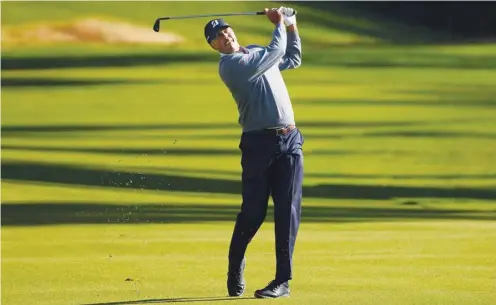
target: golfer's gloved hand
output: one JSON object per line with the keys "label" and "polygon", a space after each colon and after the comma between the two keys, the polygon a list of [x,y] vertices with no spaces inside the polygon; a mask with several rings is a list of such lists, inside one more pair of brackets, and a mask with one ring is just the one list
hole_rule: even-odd
{"label": "golfer's gloved hand", "polygon": [[295,25],[296,23],[296,16],[294,13],[294,9],[286,7],[281,6],[279,9],[281,12],[283,16],[285,26]]}

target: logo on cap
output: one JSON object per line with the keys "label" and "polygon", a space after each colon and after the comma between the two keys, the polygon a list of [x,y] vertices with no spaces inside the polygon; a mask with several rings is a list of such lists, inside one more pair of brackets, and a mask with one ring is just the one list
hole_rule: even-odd
{"label": "logo on cap", "polygon": [[216,38],[218,28],[223,27],[229,27],[229,24],[224,21],[222,18],[218,19],[210,20],[205,26],[204,32],[206,40],[209,43]]}

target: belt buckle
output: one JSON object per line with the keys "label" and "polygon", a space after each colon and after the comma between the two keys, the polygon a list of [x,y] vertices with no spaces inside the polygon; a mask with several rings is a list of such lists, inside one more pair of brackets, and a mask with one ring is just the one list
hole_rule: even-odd
{"label": "belt buckle", "polygon": [[292,126],[285,126],[287,127],[283,127],[279,129],[276,129],[276,135],[286,134],[290,131],[290,127]]}

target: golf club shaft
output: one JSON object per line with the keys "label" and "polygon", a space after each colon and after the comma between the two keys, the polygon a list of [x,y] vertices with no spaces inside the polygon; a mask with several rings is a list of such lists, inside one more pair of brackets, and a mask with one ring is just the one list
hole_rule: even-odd
{"label": "golf club shaft", "polygon": [[161,17],[156,20],[182,19],[195,18],[205,17],[209,17],[228,16],[251,15],[263,15],[266,13],[262,11],[258,11],[260,12],[247,12],[229,13],[211,14],[191,15],[181,16],[177,16]]}
{"label": "golf club shaft", "polygon": [[[153,29],[156,33],[160,31],[160,21],[164,20],[177,19],[186,19],[191,18],[210,17],[230,16],[251,15],[265,15],[265,11],[259,11],[255,12],[245,12],[229,13],[211,14],[191,15],[179,16],[175,16],[161,17],[157,18],[154,24]],[[296,11],[292,10],[291,11],[292,15],[296,14]]]}

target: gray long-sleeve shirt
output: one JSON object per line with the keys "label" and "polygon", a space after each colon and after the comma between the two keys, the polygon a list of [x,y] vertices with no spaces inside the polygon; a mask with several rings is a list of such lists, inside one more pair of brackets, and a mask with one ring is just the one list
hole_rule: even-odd
{"label": "gray long-sleeve shirt", "polygon": [[288,32],[283,24],[278,24],[273,32],[273,37],[268,46],[264,47],[256,45],[250,45],[238,52],[222,56],[219,63],[219,75],[231,93],[237,105],[239,116],[238,122],[242,127],[244,132],[295,124],[294,114],[290,97],[280,71],[299,67],[301,63],[301,41],[297,31]]}

